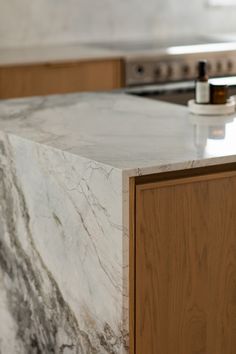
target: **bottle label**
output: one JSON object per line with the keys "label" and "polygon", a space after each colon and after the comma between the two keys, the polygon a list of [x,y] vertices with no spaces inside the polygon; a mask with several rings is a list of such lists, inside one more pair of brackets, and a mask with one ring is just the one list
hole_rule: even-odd
{"label": "bottle label", "polygon": [[210,99],[210,92],[209,83],[207,82],[203,82],[197,81],[196,84],[196,103],[209,103]]}

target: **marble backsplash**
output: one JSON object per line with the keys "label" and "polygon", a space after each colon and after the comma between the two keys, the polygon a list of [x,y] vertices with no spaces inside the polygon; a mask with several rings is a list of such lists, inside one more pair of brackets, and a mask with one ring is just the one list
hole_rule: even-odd
{"label": "marble backsplash", "polygon": [[236,24],[235,19],[236,7],[209,7],[207,0],[150,0],[146,1],[140,0],[102,0],[98,1],[94,0],[37,0],[33,1],[29,0],[0,0],[0,48],[12,46],[26,46],[74,42],[103,41],[109,41],[127,38],[134,39],[157,37],[190,36],[197,33],[210,34],[217,32],[236,32]]}

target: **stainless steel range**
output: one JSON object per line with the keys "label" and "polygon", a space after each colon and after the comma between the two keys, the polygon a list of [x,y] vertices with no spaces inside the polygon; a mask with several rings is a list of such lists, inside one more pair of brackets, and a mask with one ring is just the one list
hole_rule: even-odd
{"label": "stainless steel range", "polygon": [[197,72],[197,64],[199,60],[206,59],[209,64],[209,75],[214,78],[225,78],[222,80],[230,86],[231,94],[236,94],[236,42],[232,43],[228,42],[221,43],[208,41],[204,38],[196,38],[169,42],[165,41],[161,43],[157,41],[147,42],[126,42],[107,45],[107,47],[122,50],[125,54],[125,84],[127,93],[139,95],[161,100],[182,104],[186,104],[188,100],[194,96],[194,82]]}

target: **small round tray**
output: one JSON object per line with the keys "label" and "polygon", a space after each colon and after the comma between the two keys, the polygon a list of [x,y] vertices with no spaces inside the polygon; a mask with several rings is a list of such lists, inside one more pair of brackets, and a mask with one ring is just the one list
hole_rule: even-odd
{"label": "small round tray", "polygon": [[192,100],[188,101],[188,106],[191,113],[198,115],[216,116],[221,115],[227,115],[235,113],[236,103],[234,97],[230,97],[227,102],[226,104],[199,104],[194,101],[196,100]]}

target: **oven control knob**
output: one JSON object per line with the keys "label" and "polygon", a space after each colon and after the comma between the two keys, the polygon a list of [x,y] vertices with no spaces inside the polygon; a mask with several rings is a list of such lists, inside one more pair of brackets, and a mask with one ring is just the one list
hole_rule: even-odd
{"label": "oven control knob", "polygon": [[137,66],[136,64],[135,71],[138,76],[142,76],[145,72],[145,69],[143,65],[142,64],[138,64]]}
{"label": "oven control knob", "polygon": [[228,60],[227,65],[227,69],[230,73],[233,69],[233,62],[230,60]]}
{"label": "oven control knob", "polygon": [[207,64],[208,73],[211,74],[212,70],[212,65],[209,61]]}
{"label": "oven control knob", "polygon": [[218,73],[221,73],[223,68],[222,64],[220,61],[216,63],[216,69]]}
{"label": "oven control knob", "polygon": [[162,79],[166,79],[168,76],[168,65],[164,63],[160,63],[162,64],[158,64],[158,65],[155,69],[155,76],[158,80]]}
{"label": "oven control knob", "polygon": [[183,76],[188,76],[190,74],[191,70],[190,66],[188,64],[184,64],[182,67],[182,72]]}
{"label": "oven control knob", "polygon": [[167,74],[168,78],[171,78],[172,77],[174,73],[174,69],[173,66],[169,65],[168,64],[167,70]]}

